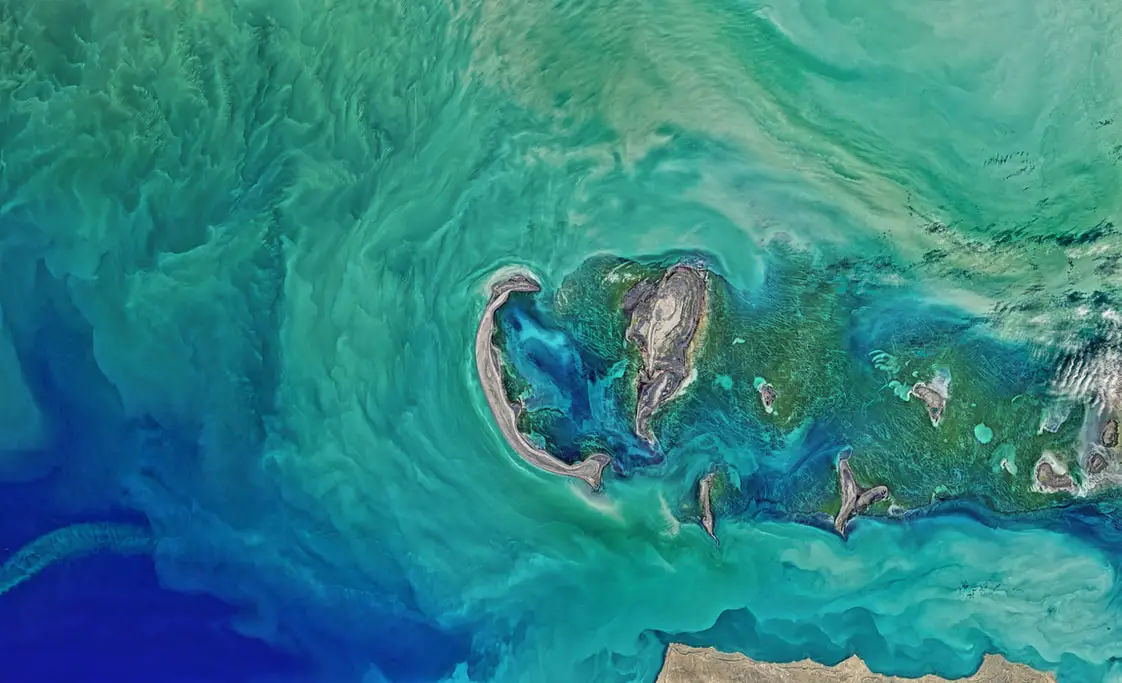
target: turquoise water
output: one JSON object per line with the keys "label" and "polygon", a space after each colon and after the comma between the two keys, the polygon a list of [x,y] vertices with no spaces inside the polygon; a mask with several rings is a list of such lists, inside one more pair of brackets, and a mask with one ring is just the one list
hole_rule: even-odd
{"label": "turquoise water", "polygon": [[[721,274],[707,267],[708,307],[690,354],[692,371],[683,391],[654,414],[656,444],[646,444],[634,434],[639,352],[624,339],[629,319],[622,302],[636,282],[659,277],[666,262],[681,259],[703,264],[713,260],[704,253],[638,261],[599,256],[589,260],[555,289],[515,296],[496,312],[499,328],[493,342],[503,355],[508,400],[521,404],[518,426],[542,447],[572,464],[595,452],[611,453],[617,475],[660,476],[668,494],[693,498],[694,478],[715,467],[742,484],[723,489],[715,501],[721,515],[766,504],[801,515],[837,511],[841,500],[834,463],[843,449],[858,452],[850,461],[861,481],[888,483],[897,509],[921,509],[938,497],[969,498],[1006,514],[1068,504],[1072,497],[1042,495],[1034,485],[1034,464],[1045,452],[1080,477],[1088,431],[1097,442],[1105,420],[1094,403],[1074,404],[1056,429],[1041,430],[1042,418],[1057,402],[1055,366],[1037,344],[998,337],[986,319],[934,301],[923,290],[832,264],[824,267],[782,248],[769,248],[763,256],[767,274],[762,285],[749,291],[734,289]],[[935,427],[922,400],[910,395],[914,383],[946,381],[950,395]],[[1100,503],[1118,496],[1113,486],[1096,487],[1088,474],[1084,485]],[[700,514],[695,500],[685,518]]]}
{"label": "turquoise water", "polygon": [[[1013,518],[953,500],[902,520],[862,518],[845,541],[819,526],[751,512],[718,520],[719,550],[698,526],[675,519],[683,488],[670,477],[610,474],[600,495],[525,466],[498,433],[476,377],[472,343],[493,272],[510,264],[531,268],[551,290],[597,253],[629,257],[701,251],[739,292],[766,292],[777,266],[767,251],[780,243],[811,260],[961,311],[1058,372],[1056,391],[1077,403],[1068,422],[1115,396],[1122,141],[1119,94],[1122,10],[1107,1],[799,2],[518,1],[152,0],[104,3],[0,1],[0,477],[12,485],[40,486],[59,519],[97,519],[97,511],[120,505],[144,515],[147,525],[55,536],[37,568],[93,551],[151,552],[165,587],[215,596],[238,608],[237,630],[317,663],[321,680],[653,681],[667,640],[711,645],[761,658],[835,661],[855,652],[880,672],[964,675],[992,651],[1077,681],[1120,680],[1118,516],[1109,497],[1088,497]],[[970,448],[1000,448],[1001,427],[982,414],[960,433]],[[36,580],[21,560],[0,570],[10,598]],[[971,430],[983,420],[996,434],[981,445]],[[733,390],[751,390],[752,377],[734,377]],[[700,474],[701,458],[673,465]]]}

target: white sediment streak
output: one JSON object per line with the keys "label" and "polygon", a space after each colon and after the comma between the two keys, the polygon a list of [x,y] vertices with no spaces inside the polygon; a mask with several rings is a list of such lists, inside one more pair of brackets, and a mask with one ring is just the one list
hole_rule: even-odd
{"label": "white sediment streak", "polygon": [[475,348],[478,375],[493,416],[500,430],[510,445],[524,461],[540,469],[558,475],[578,478],[584,481],[594,490],[600,489],[603,469],[611,462],[609,456],[601,452],[591,455],[583,461],[572,465],[564,462],[547,452],[534,446],[517,428],[516,414],[505,393],[502,383],[500,360],[492,341],[494,329],[494,314],[507,300],[512,292],[540,292],[540,285],[532,275],[525,271],[509,271],[504,278],[496,282],[492,287],[490,299],[478,327]]}
{"label": "white sediment streak", "polygon": [[0,596],[54,564],[67,559],[92,555],[103,552],[111,552],[121,555],[148,554],[155,549],[156,541],[148,529],[138,525],[118,523],[85,523],[73,525],[56,530],[39,537],[22,547],[6,559],[0,567]]}
{"label": "white sediment streak", "polygon": [[659,492],[658,497],[661,517],[666,521],[667,527],[663,533],[670,536],[676,536],[680,531],[680,523],[671,510],[665,496]]}

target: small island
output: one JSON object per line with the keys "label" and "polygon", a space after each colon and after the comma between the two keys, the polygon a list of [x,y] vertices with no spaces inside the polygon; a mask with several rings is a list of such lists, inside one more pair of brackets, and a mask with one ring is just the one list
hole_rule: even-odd
{"label": "small island", "polygon": [[716,475],[713,473],[709,473],[700,480],[698,493],[699,503],[702,511],[701,524],[706,533],[719,545],[719,540],[715,533],[715,518],[712,509],[712,489],[714,480]]}
{"label": "small island", "polygon": [[849,464],[849,458],[852,451],[846,450],[840,454],[837,468],[842,497],[841,506],[834,520],[834,527],[837,533],[844,538],[847,526],[852,517],[863,513],[874,503],[887,499],[889,492],[887,486],[881,485],[865,488],[857,484]]}

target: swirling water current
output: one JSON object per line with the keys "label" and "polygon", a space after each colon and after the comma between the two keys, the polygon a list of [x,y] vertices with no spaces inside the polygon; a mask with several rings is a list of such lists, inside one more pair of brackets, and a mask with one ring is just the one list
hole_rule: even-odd
{"label": "swirling water current", "polygon": [[[151,554],[163,587],[213,595],[237,607],[236,629],[306,660],[317,681],[653,681],[668,641],[712,645],[762,659],[838,661],[855,652],[879,672],[964,676],[990,651],[1076,681],[1121,680],[1118,515],[1095,499],[1034,515],[1003,518],[966,505],[904,520],[862,520],[845,541],[817,526],[750,516],[722,521],[719,549],[697,527],[674,519],[658,477],[608,478],[600,495],[525,466],[496,430],[474,370],[473,339],[493,272],[510,264],[529,268],[553,289],[591,256],[705,251],[732,285],[749,292],[768,276],[768,246],[779,240],[819,260],[875,270],[986,319],[996,333],[1030,343],[1042,359],[1084,358],[1071,383],[1109,397],[1122,241],[1115,228],[1122,191],[1122,7],[1099,0],[925,1],[397,0],[0,0],[0,473],[9,491],[34,489],[48,519],[107,521],[123,509],[144,516],[144,532],[79,526],[36,549],[63,557],[108,549]],[[13,599],[50,558],[4,565]]]}

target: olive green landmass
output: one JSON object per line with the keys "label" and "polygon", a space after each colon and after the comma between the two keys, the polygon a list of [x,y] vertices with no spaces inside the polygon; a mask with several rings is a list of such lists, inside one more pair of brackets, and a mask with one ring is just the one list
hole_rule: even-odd
{"label": "olive green landmass", "polygon": [[[667,452],[696,429],[700,420],[719,412],[726,438],[756,444],[763,456],[794,446],[811,424],[826,425],[853,454],[847,464],[855,481],[887,487],[891,494],[864,507],[867,515],[920,508],[942,499],[972,499],[1000,513],[1016,513],[1070,504],[1078,495],[1118,496],[1110,478],[1117,467],[1117,422],[1108,414],[1096,428],[1094,448],[1086,450],[1085,405],[1077,401],[1062,410],[1048,388],[1053,368],[1014,344],[991,337],[983,322],[967,319],[919,330],[896,329],[886,320],[884,348],[856,358],[852,338],[856,317],[868,300],[867,284],[845,268],[826,267],[782,244],[771,248],[772,261],[762,284],[750,291],[739,290],[716,270],[708,267],[704,329],[691,353],[692,376],[672,401],[644,411],[638,396],[647,359],[628,338],[627,297],[633,292],[654,287],[675,269],[675,259],[632,260],[607,256],[592,258],[567,276],[551,299],[553,314],[603,369],[624,364],[623,377],[613,383],[613,401],[626,414],[649,417],[637,423]],[[799,471],[784,489],[783,507],[795,513],[838,515],[844,503],[832,462]],[[737,510],[737,490],[713,495],[713,513]],[[546,437],[549,422],[525,415],[518,426]],[[509,391],[523,389],[522,380],[503,377]],[[993,348],[1009,355],[1002,359],[990,358]],[[717,451],[710,467],[725,464]]]}

